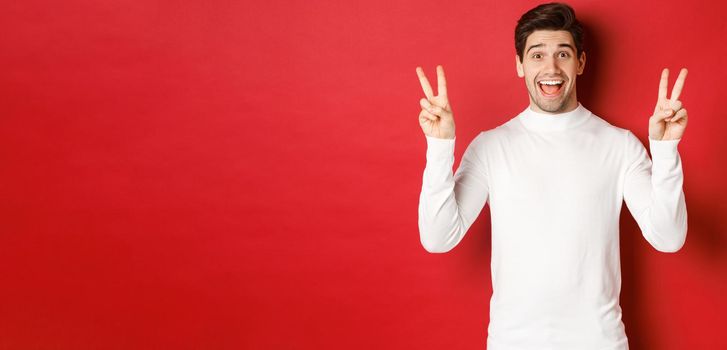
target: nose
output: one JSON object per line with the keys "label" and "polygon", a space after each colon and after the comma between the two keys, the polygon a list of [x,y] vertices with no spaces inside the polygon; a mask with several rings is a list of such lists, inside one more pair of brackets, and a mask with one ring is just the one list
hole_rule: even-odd
{"label": "nose", "polygon": [[545,73],[551,73],[556,74],[560,73],[560,68],[558,65],[557,59],[553,57],[547,57],[544,64],[544,69]]}

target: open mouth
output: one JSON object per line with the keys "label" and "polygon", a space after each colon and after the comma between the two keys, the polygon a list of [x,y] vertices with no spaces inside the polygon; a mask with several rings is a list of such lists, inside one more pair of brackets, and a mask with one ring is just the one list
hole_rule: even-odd
{"label": "open mouth", "polygon": [[563,90],[564,80],[556,79],[552,79],[548,80],[540,80],[537,84],[542,95],[547,98],[551,98],[556,97],[560,95],[562,90]]}

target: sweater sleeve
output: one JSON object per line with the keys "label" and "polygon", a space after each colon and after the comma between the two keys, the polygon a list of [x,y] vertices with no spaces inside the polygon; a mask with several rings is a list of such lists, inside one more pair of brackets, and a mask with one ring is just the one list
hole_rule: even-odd
{"label": "sweater sleeve", "polygon": [[427,143],[426,164],[423,174],[423,180],[418,209],[418,223],[421,243],[428,252],[435,253],[441,253],[448,252],[460,242],[481,211],[488,197],[488,182],[484,164],[476,152],[481,137],[475,138],[466,149],[458,169],[453,176],[454,151],[455,139],[442,139],[426,136]]}
{"label": "sweater sleeve", "polygon": [[681,139],[671,140],[656,140],[649,138],[649,142],[653,161],[649,158],[643,145],[633,133],[627,131],[627,157],[630,163],[626,174],[623,191],[624,199],[630,212],[636,221],[645,239],[657,250],[663,252],[676,252],[684,245],[687,231],[687,215],[685,199],[683,191],[683,175],[680,157],[676,146]]}

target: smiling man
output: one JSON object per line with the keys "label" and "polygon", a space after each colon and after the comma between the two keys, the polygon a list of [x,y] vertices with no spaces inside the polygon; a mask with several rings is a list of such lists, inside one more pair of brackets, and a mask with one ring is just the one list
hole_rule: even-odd
{"label": "smiling man", "polygon": [[420,238],[425,250],[434,253],[446,253],[460,242],[485,205],[489,203],[492,225],[492,286],[487,344],[489,350],[520,349],[577,349],[620,350],[629,348],[619,300],[621,285],[619,245],[619,217],[623,201],[637,223],[643,236],[654,248],[662,252],[676,252],[683,246],[688,228],[681,161],[677,148],[687,124],[687,113],[679,98],[688,71],[682,69],[671,93],[667,99],[668,69],[662,71],[654,113],[648,119],[651,159],[638,138],[628,130],[614,126],[587,110],[576,98],[576,79],[585,69],[586,55],[583,49],[583,31],[572,9],[565,4],[549,3],[533,8],[521,17],[515,29],[516,67],[518,76],[524,79],[529,96],[529,106],[502,125],[480,133],[467,147],[457,171],[453,174],[455,135],[454,117],[448,98],[443,67],[437,66],[438,92],[436,96],[420,66],[417,71],[425,96],[420,101],[419,123],[427,141],[426,161],[418,209]]}
{"label": "smiling man", "polygon": [[[521,43],[517,49],[519,53],[516,57],[518,76],[525,79],[533,110],[543,113],[561,113],[573,110],[578,106],[576,94],[576,75],[582,74],[585,66],[586,55],[581,48],[575,48],[574,36],[568,31],[537,30],[531,33],[525,38],[518,38],[521,42],[525,39],[525,52],[521,55]],[[576,35],[582,35],[579,28]]]}

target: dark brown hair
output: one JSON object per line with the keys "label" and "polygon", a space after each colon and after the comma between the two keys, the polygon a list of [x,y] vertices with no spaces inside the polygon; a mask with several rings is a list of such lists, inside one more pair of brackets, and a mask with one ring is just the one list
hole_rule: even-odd
{"label": "dark brown hair", "polygon": [[521,62],[524,60],[523,56],[527,37],[533,32],[537,30],[564,30],[570,32],[573,38],[576,48],[576,54],[578,58],[583,51],[584,31],[582,26],[575,17],[575,12],[569,5],[562,3],[546,3],[538,6],[530,10],[521,16],[515,29],[515,48]]}

